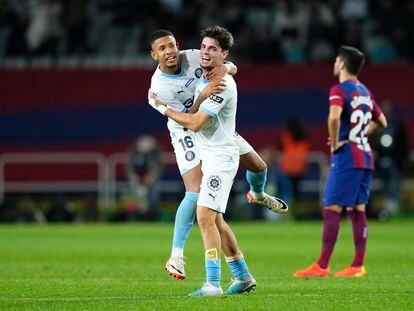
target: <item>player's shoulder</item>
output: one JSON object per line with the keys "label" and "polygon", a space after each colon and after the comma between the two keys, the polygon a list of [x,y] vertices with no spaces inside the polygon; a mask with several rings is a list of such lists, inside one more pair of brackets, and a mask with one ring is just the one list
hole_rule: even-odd
{"label": "player's shoulder", "polygon": [[181,55],[179,56],[199,56],[200,54],[200,50],[196,49],[187,49],[185,50],[180,50],[179,54]]}
{"label": "player's shoulder", "polygon": [[187,61],[191,64],[195,63],[197,65],[199,64],[200,52],[200,50],[194,49],[186,49],[188,50],[184,50],[180,51],[180,58],[182,58],[182,61]]}

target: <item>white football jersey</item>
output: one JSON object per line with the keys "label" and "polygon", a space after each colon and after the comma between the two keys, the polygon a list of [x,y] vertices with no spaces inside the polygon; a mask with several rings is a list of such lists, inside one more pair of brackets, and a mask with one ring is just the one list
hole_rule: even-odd
{"label": "white football jersey", "polygon": [[[224,78],[226,82],[226,89],[221,93],[216,95],[212,95],[201,103],[199,109],[212,117],[211,121],[204,126],[201,130],[196,133],[196,137],[201,159],[205,159],[213,154],[234,154],[235,151],[238,155],[239,149],[235,141],[235,126],[237,106],[237,87],[233,77],[227,74]],[[208,82],[203,76],[196,88],[195,95],[197,97]]]}
{"label": "white football jersey", "polygon": [[[158,67],[154,73],[151,80],[151,90],[162,102],[169,105],[174,111],[185,112],[194,105],[194,94],[196,86],[203,73],[203,71],[200,66],[200,50],[185,50],[180,52],[180,60],[181,72],[176,75],[172,75],[164,73]],[[168,119],[167,125],[170,132],[182,131],[183,127],[172,119]]]}

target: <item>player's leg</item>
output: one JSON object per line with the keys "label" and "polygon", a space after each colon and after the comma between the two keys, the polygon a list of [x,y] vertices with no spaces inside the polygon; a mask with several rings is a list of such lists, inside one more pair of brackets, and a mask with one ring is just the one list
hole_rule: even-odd
{"label": "player's leg", "polygon": [[237,294],[245,292],[249,292],[256,287],[256,281],[250,273],[247,265],[243,255],[238,246],[236,238],[233,232],[228,224],[224,221],[223,214],[219,214],[216,219],[216,224],[220,233],[221,241],[221,246],[223,251],[225,255],[226,262],[228,265],[233,276],[232,282],[228,289],[226,290],[226,294]]}
{"label": "player's leg", "polygon": [[281,199],[268,195],[264,191],[267,179],[267,165],[259,155],[255,151],[250,144],[235,132],[235,139],[240,151],[240,165],[246,168],[246,179],[250,186],[250,190],[247,195],[248,200],[250,203],[262,205],[278,213],[286,213],[288,210],[288,205]]}
{"label": "player's leg", "polygon": [[342,207],[354,206],[358,196],[359,186],[360,170],[348,169],[340,170],[335,168],[330,170],[326,183],[324,198],[324,203],[325,207],[322,212],[323,218],[322,247],[318,261],[313,264],[308,268],[303,270],[298,271],[293,275],[296,277],[317,277],[329,275],[329,262],[336,243],[339,231]]}
{"label": "player's leg", "polygon": [[197,206],[197,221],[201,231],[205,252],[205,258],[206,280],[202,288],[191,293],[188,295],[193,297],[198,296],[206,296],[219,295],[223,293],[220,283],[221,273],[221,260],[220,256],[221,242],[219,231],[215,222],[217,215],[217,211],[204,206]]}
{"label": "player's leg", "polygon": [[199,195],[201,179],[202,175],[198,151],[194,143],[190,144],[182,144],[183,141],[187,142],[194,141],[193,134],[186,132],[172,135],[172,142],[174,149],[178,166],[181,173],[185,188],[185,195],[180,203],[176,213],[174,227],[172,249],[170,257],[166,264],[166,269],[171,276],[181,280],[185,279],[184,258],[184,247],[194,223],[198,197]]}
{"label": "player's leg", "polygon": [[221,267],[220,251],[221,249],[221,239],[216,220],[219,215],[225,212],[232,184],[238,168],[239,160],[238,154],[235,153],[231,156],[232,162],[223,162],[221,156],[206,158],[202,164],[202,173],[203,173],[199,198],[197,204],[197,219],[201,232],[204,244],[205,252],[206,282],[202,288],[190,294],[192,296],[218,295],[223,293],[220,285]]}
{"label": "player's leg", "polygon": [[368,201],[370,190],[370,186],[372,178],[372,171],[368,170],[364,170],[360,190],[358,196],[356,208],[347,208],[347,213],[353,228],[353,239],[355,250],[354,258],[352,264],[343,270],[336,273],[335,276],[362,276],[366,274],[366,270],[364,266],[364,262],[366,250],[366,246],[368,235],[368,228],[366,216],[366,204]]}

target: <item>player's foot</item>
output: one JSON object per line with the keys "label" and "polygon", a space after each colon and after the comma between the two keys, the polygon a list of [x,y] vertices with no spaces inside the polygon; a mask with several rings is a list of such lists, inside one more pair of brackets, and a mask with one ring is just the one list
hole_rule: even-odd
{"label": "player's foot", "polygon": [[335,274],[336,277],[348,277],[346,276],[355,277],[361,277],[365,275],[366,274],[366,270],[364,266],[358,267],[348,266],[343,270],[336,273]]}
{"label": "player's foot", "polygon": [[187,295],[191,297],[208,296],[222,295],[223,293],[223,291],[221,287],[216,287],[209,283],[204,283],[203,287]]}
{"label": "player's foot", "polygon": [[251,274],[248,280],[241,280],[237,278],[233,279],[230,286],[229,287],[226,291],[225,294],[227,295],[240,294],[244,292],[250,292],[250,291],[255,289],[256,285],[256,281]]}
{"label": "player's foot", "polygon": [[307,278],[314,277],[324,277],[328,276],[330,272],[329,268],[324,269],[320,267],[318,263],[313,263],[309,268],[302,270],[298,271],[293,275],[296,277],[303,277]]}
{"label": "player's foot", "polygon": [[247,195],[247,199],[249,203],[262,205],[276,213],[285,213],[288,211],[288,207],[287,203],[280,199],[276,197],[271,196],[265,193],[264,194],[263,198],[256,198],[250,190]]}
{"label": "player's foot", "polygon": [[185,263],[183,257],[170,257],[166,263],[165,268],[168,272],[170,276],[180,280],[184,280],[185,278],[185,272],[184,267]]}

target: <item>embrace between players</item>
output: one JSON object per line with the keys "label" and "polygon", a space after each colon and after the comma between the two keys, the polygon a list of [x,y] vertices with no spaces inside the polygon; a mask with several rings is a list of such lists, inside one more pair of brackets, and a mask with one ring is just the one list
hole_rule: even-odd
{"label": "embrace between players", "polygon": [[[178,279],[185,279],[184,262],[184,247],[196,217],[201,231],[205,250],[206,281],[201,289],[192,292],[188,296],[207,296],[224,294],[220,284],[221,268],[221,250],[233,276],[233,281],[225,293],[229,295],[248,292],[256,287],[256,281],[250,273],[235,236],[223,217],[232,185],[239,163],[246,168],[246,178],[250,186],[247,198],[250,203],[262,205],[277,213],[285,213],[289,210],[285,202],[264,192],[267,176],[267,166],[249,143],[235,132],[235,122],[237,107],[237,86],[232,76],[238,71],[232,63],[224,62],[233,43],[233,36],[225,29],[218,26],[210,26],[201,31],[201,50],[187,50],[180,52],[173,34],[166,30],[157,30],[150,36],[151,55],[159,64],[152,78],[148,97],[150,105],[168,118],[167,126],[169,130],[178,166],[184,182],[186,193],[177,210],[175,221],[171,256],[166,264],[166,269],[170,275]],[[353,142],[347,139],[339,141],[330,130],[331,146],[335,152]],[[365,128],[371,119],[362,117],[360,132],[356,133],[359,139],[366,134]],[[375,121],[386,119],[377,107],[372,117]],[[331,103],[331,107],[343,107],[344,102]]]}

